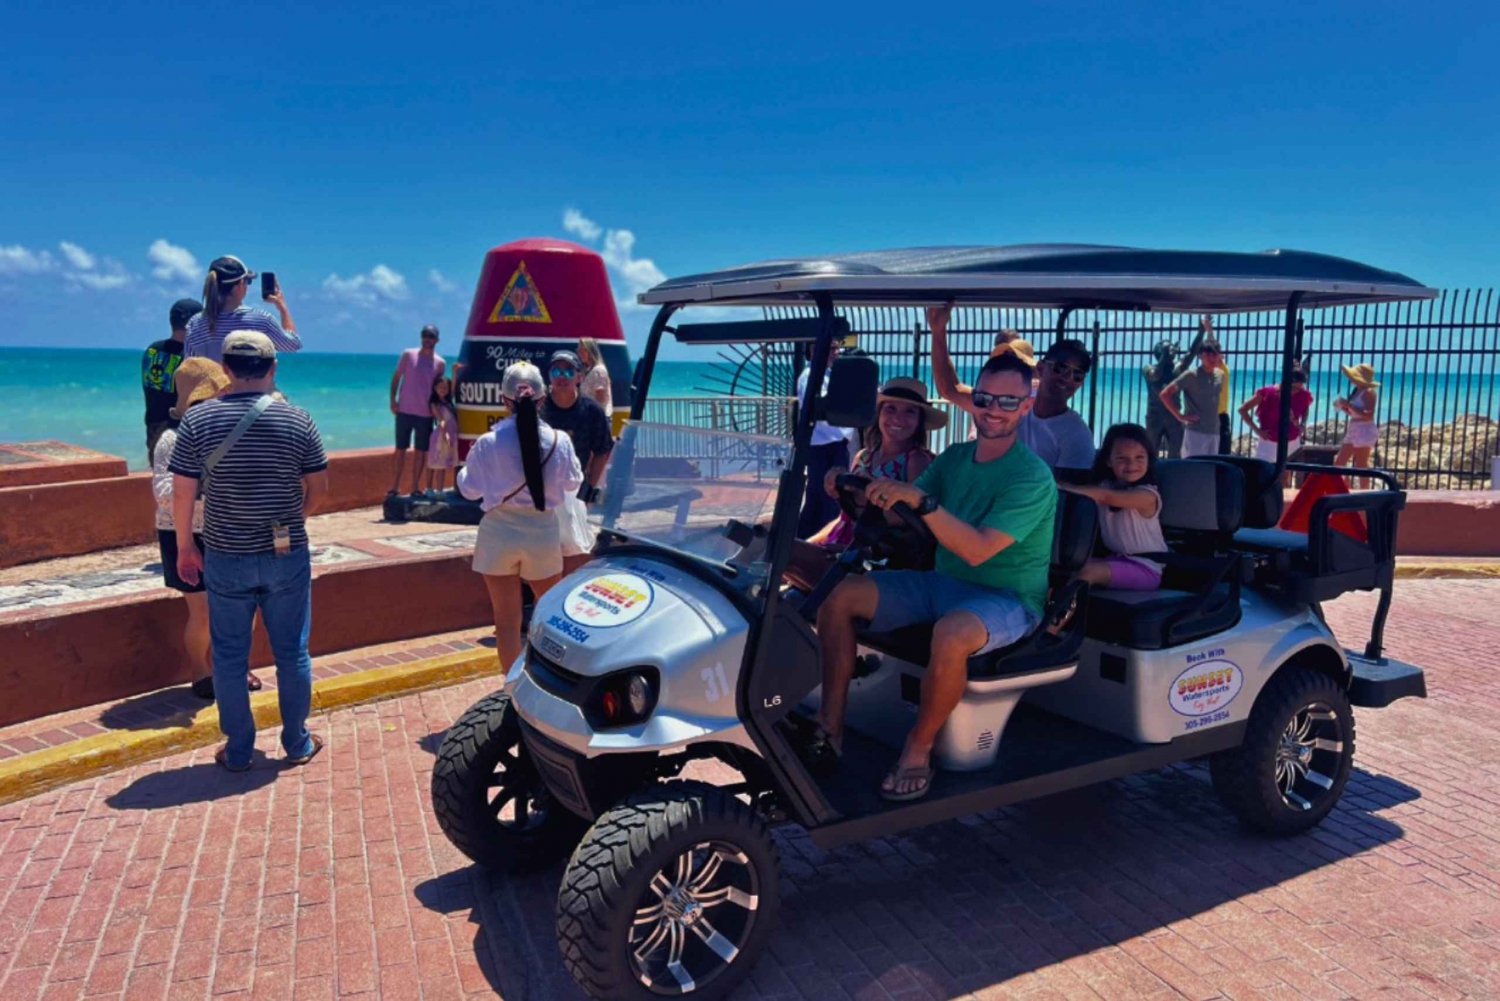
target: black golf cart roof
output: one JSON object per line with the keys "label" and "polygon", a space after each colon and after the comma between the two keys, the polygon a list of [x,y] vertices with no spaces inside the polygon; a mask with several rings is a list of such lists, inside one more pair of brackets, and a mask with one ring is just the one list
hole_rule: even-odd
{"label": "black golf cart roof", "polygon": [[672,278],[639,295],[641,304],[794,305],[810,303],[819,292],[830,295],[835,305],[938,305],[950,300],[963,305],[1113,309],[1205,313],[1249,312],[1286,309],[1290,294],[1302,291],[1301,308],[1428,299],[1439,294],[1409,277],[1342,258],[1302,251],[1274,250],[1258,252],[1177,251],[1074,244],[1035,244],[1008,246],[961,246],[900,249],[764,261],[711,272]]}

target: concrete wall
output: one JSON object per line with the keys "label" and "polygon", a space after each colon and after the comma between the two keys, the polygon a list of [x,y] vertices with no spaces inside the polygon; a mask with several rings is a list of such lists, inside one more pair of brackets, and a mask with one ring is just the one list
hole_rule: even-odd
{"label": "concrete wall", "polygon": [[[0,568],[154,541],[154,505],[149,472],[100,479],[0,489]],[[392,474],[390,449],[361,449],[333,453],[330,457],[330,495],[324,511],[337,511],[377,505],[383,501]]]}
{"label": "concrete wall", "polygon": [[1408,503],[1400,517],[1397,552],[1404,555],[1467,557],[1500,557],[1500,491],[1408,491]]}
{"label": "concrete wall", "polygon": [[[185,601],[179,594],[161,593],[121,599],[86,608],[68,607],[0,625],[0,727],[71,709],[125,698],[193,680],[182,669],[181,632],[186,619]],[[460,553],[315,568],[311,651],[316,655],[491,623],[493,619],[482,578],[470,569],[471,554]],[[257,630],[251,666],[271,664],[264,633]]]}

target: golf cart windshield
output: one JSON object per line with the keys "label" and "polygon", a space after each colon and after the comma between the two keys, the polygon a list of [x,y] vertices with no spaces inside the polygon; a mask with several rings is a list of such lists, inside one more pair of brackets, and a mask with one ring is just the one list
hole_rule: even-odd
{"label": "golf cart windshield", "polygon": [[608,471],[600,527],[629,541],[663,547],[716,564],[745,568],[765,557],[752,555],[763,548],[751,544],[761,537],[773,514],[781,475],[791,460],[792,442],[784,437],[644,421],[628,424],[616,448]]}

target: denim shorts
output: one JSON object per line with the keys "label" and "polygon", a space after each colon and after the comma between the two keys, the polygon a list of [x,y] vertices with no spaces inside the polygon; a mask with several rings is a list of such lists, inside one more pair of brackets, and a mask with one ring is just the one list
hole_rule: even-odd
{"label": "denim shorts", "polygon": [[877,608],[869,629],[875,632],[888,632],[907,625],[934,623],[950,612],[958,610],[968,611],[980,620],[988,632],[988,640],[975,654],[981,654],[1019,641],[1033,630],[1040,618],[1026,607],[1013,590],[986,587],[933,571],[888,570],[872,572],[869,577],[878,588]]}

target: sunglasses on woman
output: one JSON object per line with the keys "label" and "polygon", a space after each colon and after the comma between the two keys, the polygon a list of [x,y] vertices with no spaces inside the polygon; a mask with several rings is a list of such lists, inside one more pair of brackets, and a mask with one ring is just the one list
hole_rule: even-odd
{"label": "sunglasses on woman", "polygon": [[972,393],[972,400],[975,406],[980,409],[990,409],[995,408],[1007,412],[1016,412],[1027,397],[1015,395],[999,395],[977,390]]}

